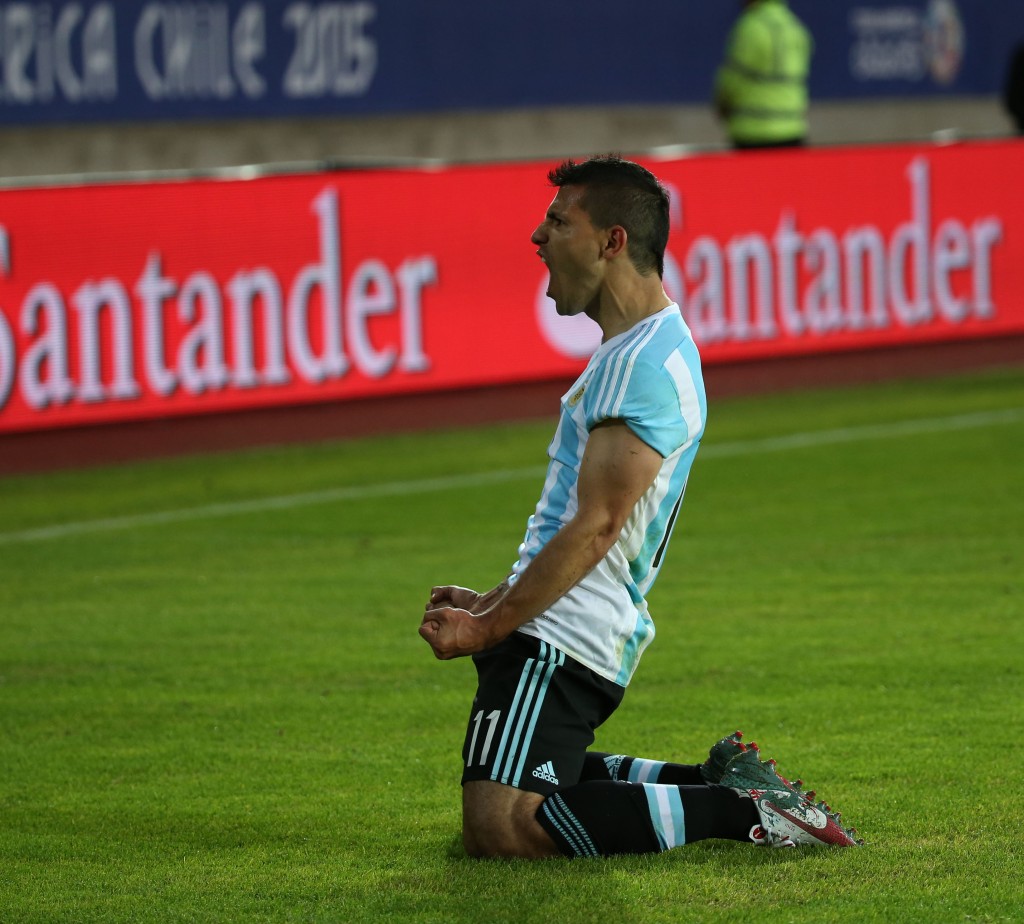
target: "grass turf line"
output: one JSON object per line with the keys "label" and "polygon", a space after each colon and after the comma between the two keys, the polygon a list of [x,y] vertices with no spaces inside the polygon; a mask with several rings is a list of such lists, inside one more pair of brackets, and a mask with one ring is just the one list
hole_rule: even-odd
{"label": "grass turf line", "polygon": [[[1024,387],[1018,372],[921,382],[713,403],[706,459],[699,456],[674,543],[651,601],[659,633],[620,711],[599,734],[598,747],[646,756],[699,760],[713,739],[738,726],[842,811],[870,842],[865,851],[780,852],[709,841],[657,857],[577,862],[473,863],[457,847],[459,753],[473,682],[471,664],[436,664],[414,631],[428,587],[438,579],[486,584],[505,572],[540,480],[384,499],[377,497],[4,547],[0,610],[0,921],[469,921],[736,920],[752,909],[794,921],[1018,920],[1019,837],[1011,804],[1021,761],[1021,602],[1024,427],[1017,423],[715,458],[712,446],[783,434],[1021,407]],[[541,465],[550,422],[189,459],[0,481],[0,531],[355,485]]]}

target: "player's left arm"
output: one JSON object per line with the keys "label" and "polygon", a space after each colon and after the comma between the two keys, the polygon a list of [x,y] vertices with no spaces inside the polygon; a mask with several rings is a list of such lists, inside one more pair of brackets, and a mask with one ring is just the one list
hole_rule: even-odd
{"label": "player's left arm", "polygon": [[471,589],[456,585],[440,585],[432,588],[429,600],[425,607],[427,611],[445,606],[466,610],[474,614],[478,615],[491,607],[508,589],[508,577],[499,584],[487,592],[481,593]]}
{"label": "player's left arm", "polygon": [[662,456],[633,432],[622,420],[610,420],[595,426],[590,435],[577,480],[578,512],[541,550],[512,586],[479,615],[447,606],[427,611],[419,630],[438,658],[447,659],[480,651],[493,646],[527,622],[540,615],[577,584],[602,560],[616,541],[633,508],[654,481],[663,462]]}

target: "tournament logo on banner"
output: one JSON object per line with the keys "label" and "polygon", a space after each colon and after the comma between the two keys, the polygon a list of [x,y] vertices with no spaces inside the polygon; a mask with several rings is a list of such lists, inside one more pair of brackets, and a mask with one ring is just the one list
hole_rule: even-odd
{"label": "tournament logo on banner", "polygon": [[914,82],[932,81],[941,88],[952,84],[959,74],[964,60],[965,40],[964,24],[955,0],[928,0],[927,5],[917,8],[906,3],[854,7],[848,16],[851,34],[850,73],[855,80],[865,82],[909,81]]}
{"label": "tournament logo on banner", "polygon": [[930,0],[924,19],[925,55],[929,72],[933,80],[940,85],[948,85],[955,80],[963,63],[965,39],[964,28],[955,0]]}

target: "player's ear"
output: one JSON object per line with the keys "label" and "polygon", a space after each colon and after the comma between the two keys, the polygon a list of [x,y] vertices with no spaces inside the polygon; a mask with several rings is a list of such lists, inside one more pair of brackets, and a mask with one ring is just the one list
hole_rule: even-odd
{"label": "player's ear", "polygon": [[626,231],[622,226],[614,225],[606,231],[603,255],[607,258],[613,258],[625,253],[627,248],[628,236]]}

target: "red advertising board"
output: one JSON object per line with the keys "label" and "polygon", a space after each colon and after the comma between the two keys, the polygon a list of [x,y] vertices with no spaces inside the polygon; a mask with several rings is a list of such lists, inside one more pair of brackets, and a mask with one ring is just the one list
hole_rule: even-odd
{"label": "red advertising board", "polygon": [[[547,274],[528,238],[553,196],[544,176],[549,163],[331,172],[230,179],[197,179],[0,190],[0,432],[548,379],[573,375],[596,344],[597,328],[587,318],[558,319],[544,293]],[[1004,142],[727,154],[645,162],[665,181],[673,195],[673,228],[666,263],[666,288],[682,307],[707,363],[1024,333],[1024,143]]]}

